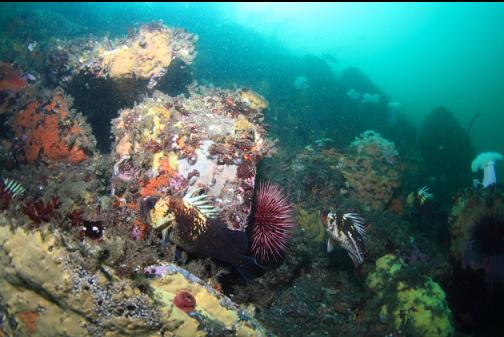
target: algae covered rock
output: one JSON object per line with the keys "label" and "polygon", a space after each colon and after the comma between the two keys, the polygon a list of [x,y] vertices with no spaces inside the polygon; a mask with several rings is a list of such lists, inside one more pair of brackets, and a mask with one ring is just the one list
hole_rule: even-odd
{"label": "algae covered rock", "polygon": [[130,32],[128,36],[113,39],[91,37],[79,39],[63,40],[52,40],[51,52],[48,58],[52,71],[57,73],[55,77],[68,81],[71,77],[81,74],[86,74],[99,78],[109,78],[115,81],[122,79],[152,80],[151,86],[157,85],[157,80],[165,75],[168,68],[176,58],[187,64],[191,64],[196,55],[196,48],[195,43],[198,37],[181,29],[167,27],[161,23],[155,22],[143,25]]}
{"label": "algae covered rock", "polygon": [[381,321],[389,326],[394,331],[400,331],[406,335],[418,334],[423,336],[442,337],[454,336],[454,328],[451,322],[452,313],[447,303],[445,293],[438,283],[423,275],[417,275],[413,278],[408,276],[408,265],[399,257],[389,253],[376,261],[376,269],[367,277],[367,286],[376,294],[374,299],[379,306],[379,316]]}
{"label": "algae covered rock", "polygon": [[404,265],[404,261],[400,258],[392,254],[388,254],[383,256],[377,260],[375,266],[375,270],[368,276],[367,280],[367,284],[369,288],[374,289],[378,289],[385,286],[385,285],[396,273],[402,269]]}
{"label": "algae covered rock", "polygon": [[[146,268],[152,270],[156,278],[151,282],[154,298],[162,305],[160,310],[166,315],[172,317],[174,326],[176,326],[176,334],[182,336],[198,336],[228,334],[235,336],[256,336],[265,335],[266,333],[256,320],[228,298],[220,294],[216,290],[182,268],[172,264],[164,264]],[[184,294],[190,298],[186,304],[178,302],[178,297]]]}
{"label": "algae covered rock", "polygon": [[63,262],[60,258],[61,251],[55,247],[55,237],[44,238],[42,232],[28,233],[20,229],[13,231],[3,223],[0,229],[0,301],[10,320],[17,323],[8,326],[17,326],[16,332],[22,335],[43,336],[86,336],[85,324],[86,318],[74,311],[66,309],[61,300],[71,293],[70,274],[65,270]]}
{"label": "algae covered rock", "polygon": [[475,271],[483,271],[487,282],[492,283],[503,282],[504,276],[500,267],[503,253],[502,242],[502,231],[504,208],[504,191],[499,185],[492,188],[478,189],[465,189],[456,194],[449,219],[450,241],[450,248],[452,256],[463,269]]}
{"label": "algae covered rock", "polygon": [[[86,267],[85,259],[91,258],[85,253],[69,247],[66,236],[58,231],[40,230],[30,231],[20,228],[14,223],[2,216],[0,220],[0,307],[10,323],[0,326],[0,333],[19,336],[167,336],[204,336],[212,334],[230,334],[240,336],[262,336],[267,334],[254,319],[228,298],[218,293],[202,281],[180,267],[169,265],[169,272],[163,274],[161,278],[146,279],[141,291],[132,280],[119,278],[112,269],[103,265],[93,269]],[[188,312],[178,309],[177,295],[181,291],[187,292],[196,299],[194,309]]]}
{"label": "algae covered rock", "polygon": [[303,234],[307,239],[316,243],[320,243],[324,242],[326,231],[324,226],[321,221],[320,216],[318,212],[309,212],[304,209],[299,209],[297,217],[297,221],[301,228],[303,232]]}
{"label": "algae covered rock", "polygon": [[52,164],[59,162],[64,162],[72,164],[78,164],[94,155],[96,142],[90,128],[82,114],[75,112],[72,108],[73,100],[60,87],[44,97],[32,100],[27,104],[17,109],[12,118],[10,124],[17,138],[21,140],[16,142],[13,150],[23,154],[17,159],[30,164],[40,160]]}
{"label": "algae covered rock", "polygon": [[5,113],[11,110],[15,104],[17,99],[23,91],[27,88],[28,84],[27,81],[22,78],[22,74],[15,68],[11,64],[0,62],[0,114]]}
{"label": "algae covered rock", "polygon": [[112,181],[113,193],[127,204],[136,204],[136,200],[144,198],[197,192],[203,190],[212,200],[212,204],[231,230],[245,230],[252,204],[257,162],[271,151],[272,143],[266,139],[266,132],[263,123],[263,109],[267,107],[267,102],[258,94],[247,89],[231,90],[203,87],[191,89],[189,97],[171,97],[156,91],[152,98],[147,98],[132,108],[121,110],[118,118],[113,120],[113,132],[115,137],[114,156],[115,163]]}
{"label": "algae covered rock", "polygon": [[370,209],[381,210],[390,202],[396,188],[400,185],[401,175],[401,171],[398,158],[398,153],[394,144],[372,130],[369,130],[364,132],[351,143],[349,149],[349,154],[341,159],[339,165],[340,171],[345,178],[352,194],[356,196],[360,201]]}

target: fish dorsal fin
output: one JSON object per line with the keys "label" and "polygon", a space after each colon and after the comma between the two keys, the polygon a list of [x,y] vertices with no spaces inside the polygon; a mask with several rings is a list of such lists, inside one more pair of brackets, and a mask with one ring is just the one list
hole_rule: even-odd
{"label": "fish dorsal fin", "polygon": [[350,228],[357,231],[361,236],[365,236],[364,219],[357,214],[358,213],[346,213],[342,215],[343,221],[349,221]]}
{"label": "fish dorsal fin", "polygon": [[201,191],[201,189],[195,191],[191,193],[187,193],[183,198],[183,201],[198,209],[205,217],[210,218],[215,218],[217,214],[217,210],[215,208],[211,203],[210,199],[208,195],[204,194],[193,196],[194,192]]}

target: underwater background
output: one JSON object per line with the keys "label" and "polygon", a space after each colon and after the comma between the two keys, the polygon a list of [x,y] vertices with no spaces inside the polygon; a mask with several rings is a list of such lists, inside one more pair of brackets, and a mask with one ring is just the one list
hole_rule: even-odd
{"label": "underwater background", "polygon": [[1,3],[0,12],[0,336],[503,336],[504,332],[500,311],[504,298],[504,191],[499,179],[504,175],[502,126],[504,105],[504,5],[497,3],[160,3],[86,3]]}

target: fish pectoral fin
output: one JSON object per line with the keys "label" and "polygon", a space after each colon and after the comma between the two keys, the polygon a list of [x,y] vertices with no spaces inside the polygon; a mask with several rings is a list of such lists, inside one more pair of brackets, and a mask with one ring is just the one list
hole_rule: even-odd
{"label": "fish pectoral fin", "polygon": [[336,243],[332,238],[330,238],[328,239],[327,248],[327,252],[329,253],[333,251]]}
{"label": "fish pectoral fin", "polygon": [[183,257],[183,253],[182,249],[178,246],[175,246],[174,251],[174,262],[177,263],[181,263],[185,262]]}
{"label": "fish pectoral fin", "polygon": [[235,266],[235,267],[245,281],[248,281],[261,276],[266,272],[265,268],[257,262],[255,258],[249,256],[241,255],[240,260],[239,266]]}
{"label": "fish pectoral fin", "polygon": [[162,230],[161,248],[162,252],[164,250],[166,246],[169,239],[169,233],[168,228],[166,228]]}
{"label": "fish pectoral fin", "polygon": [[347,252],[347,253],[352,260],[354,264],[356,267],[360,265],[363,261],[363,256],[360,248],[356,243],[356,242],[352,240],[347,240],[349,241],[344,241],[342,242],[342,246]]}

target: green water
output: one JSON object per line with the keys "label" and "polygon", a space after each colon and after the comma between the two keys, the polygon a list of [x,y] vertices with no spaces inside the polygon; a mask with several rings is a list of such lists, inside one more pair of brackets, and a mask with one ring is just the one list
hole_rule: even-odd
{"label": "green water", "polygon": [[[159,18],[172,25],[180,25],[200,35],[202,44],[208,43],[206,37],[213,38],[215,33],[230,44],[226,47],[232,52],[234,47],[242,48],[241,42],[257,32],[261,38],[273,41],[268,50],[253,50],[263,46],[251,43],[247,48],[250,53],[266,55],[277,52],[270,48],[276,48],[300,57],[307,54],[319,56],[325,54],[332,56],[338,62],[330,64],[337,77],[340,70],[350,65],[358,67],[393,100],[401,103],[408,118],[418,127],[430,109],[443,105],[453,111],[462,125],[466,127],[476,112],[482,115],[473,126],[471,138],[476,150],[504,152],[504,142],[500,136],[504,106],[504,37],[503,3],[429,3],[415,4],[393,3],[378,4],[338,3],[283,4],[265,3],[221,4],[157,4],[153,3],[123,4],[2,4],[6,9],[0,15],[7,18],[26,10],[47,9],[61,13],[65,18],[78,24],[87,32],[103,33],[107,31],[119,34],[132,24]],[[236,67],[248,66],[235,59]],[[240,74],[235,74],[238,82]]]}
{"label": "green water", "polygon": [[481,117],[475,124],[471,134],[476,149],[482,151],[492,150],[504,152],[504,142],[502,136],[504,101],[504,19],[504,5],[499,3],[475,4],[466,3],[380,4],[244,4],[235,6],[237,22],[279,40],[297,54],[310,53],[319,54],[328,53],[340,60],[334,69],[351,65],[359,67],[393,99],[401,102],[408,116],[419,126],[428,111],[439,105],[444,105],[453,111],[463,126],[467,125],[476,113],[481,113]]}

